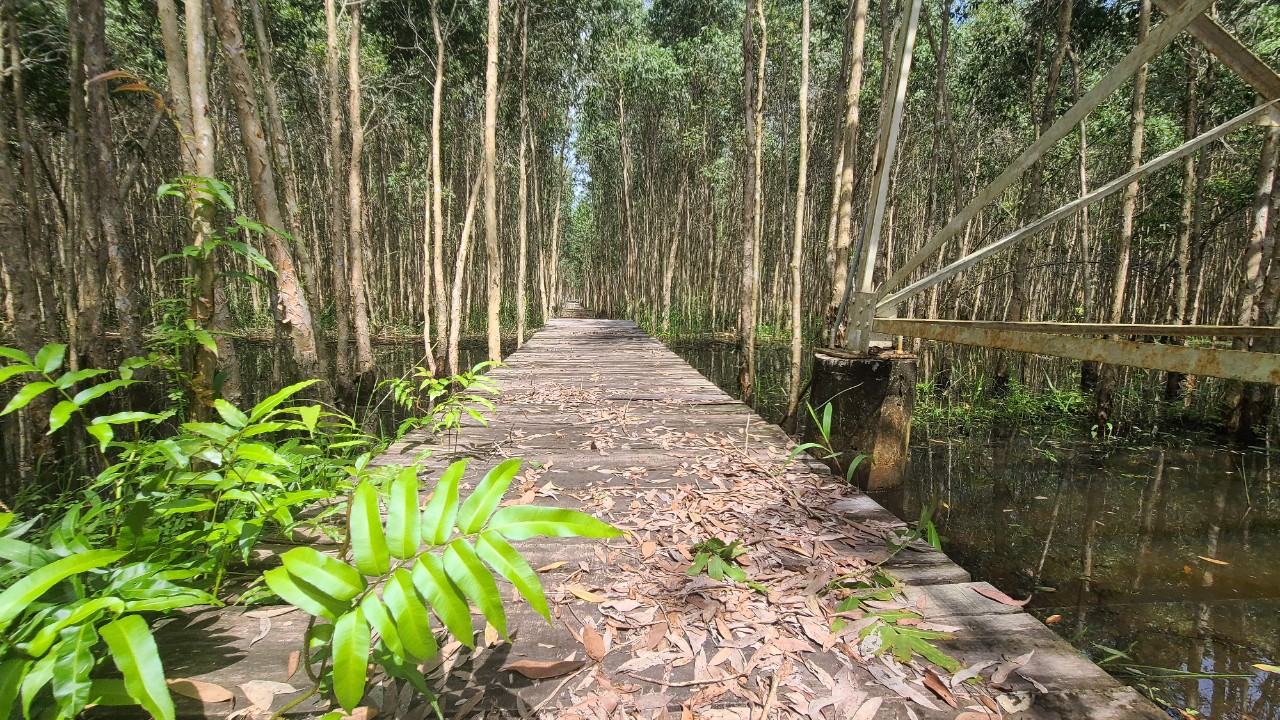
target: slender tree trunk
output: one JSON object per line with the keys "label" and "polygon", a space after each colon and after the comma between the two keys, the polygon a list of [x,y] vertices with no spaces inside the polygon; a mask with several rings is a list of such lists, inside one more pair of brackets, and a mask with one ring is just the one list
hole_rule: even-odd
{"label": "slender tree trunk", "polygon": [[500,321],[501,299],[501,258],[498,242],[496,155],[497,149],[496,139],[498,100],[498,35],[500,15],[500,0],[488,0],[487,54],[486,61],[483,167],[485,180],[485,233],[488,301],[487,306],[488,359],[495,362],[501,360],[501,334]]}
{"label": "slender tree trunk", "polygon": [[[1036,113],[1035,132],[1037,139],[1055,120],[1061,73],[1070,45],[1070,34],[1075,0],[1061,0],[1057,15],[1057,33],[1054,52],[1051,58],[1044,98]],[[1020,322],[1026,318],[1030,271],[1036,247],[1033,239],[1029,238],[1018,244],[1013,266],[1011,299],[1006,314],[1007,321]],[[1037,160],[1030,169],[1028,189],[1021,210],[1020,223],[1025,225],[1040,217],[1043,211],[1045,172],[1043,160]],[[1011,353],[1000,353],[992,389],[997,395],[1006,392],[1009,384]],[[1019,360],[1025,361],[1025,356],[1018,355]]]}
{"label": "slender tree trunk", "polygon": [[438,15],[438,2],[433,0],[431,4],[431,20],[436,49],[435,81],[432,90],[431,132],[431,198],[433,214],[433,257],[435,281],[434,294],[437,339],[444,340],[449,330],[448,314],[445,294],[444,253],[443,181],[441,170],[441,142],[442,98],[444,79],[445,47]]}
{"label": "slender tree trunk", "polygon": [[[1116,248],[1116,256],[1112,280],[1112,292],[1108,320],[1111,324],[1123,322],[1125,299],[1139,188],[1139,184],[1136,180],[1126,186],[1122,194],[1120,227]],[[1141,166],[1145,131],[1145,104],[1147,69],[1145,64],[1135,75],[1133,81],[1130,129],[1129,172]],[[1096,425],[1106,429],[1111,419],[1115,389],[1118,384],[1120,369],[1104,365],[1101,371],[1095,401]],[[1150,0],[1141,0],[1136,42],[1140,44],[1146,39],[1150,27],[1151,5]]]}
{"label": "slender tree trunk", "polygon": [[[1277,164],[1280,159],[1280,126],[1271,126],[1266,129],[1255,175],[1255,193],[1249,216],[1249,235],[1243,259],[1240,283],[1236,296],[1235,325],[1253,326],[1261,319],[1262,297],[1267,270],[1267,261],[1278,262],[1280,255],[1275,249],[1274,225],[1270,221],[1272,196],[1277,174]],[[1265,419],[1257,413],[1261,393],[1237,381],[1230,381],[1226,395],[1226,425],[1228,432],[1245,439],[1252,438],[1254,427]],[[1250,342],[1244,338],[1235,338],[1232,344],[1234,350],[1250,350]]]}
{"label": "slender tree trunk", "polygon": [[790,311],[791,349],[787,407],[784,417],[793,423],[798,409],[803,356],[802,275],[801,271],[804,251],[805,223],[805,212],[807,196],[808,150],[808,107],[810,56],[810,0],[802,0],[801,47],[801,68],[798,92],[799,138],[799,151],[793,234],[789,267],[791,284]]}
{"label": "slender tree trunk", "polygon": [[346,156],[343,140],[343,119],[341,97],[340,37],[339,33],[336,0],[325,0],[326,26],[326,93],[329,128],[329,154],[328,173],[329,187],[328,210],[328,233],[331,243],[330,280],[336,327],[335,348],[335,381],[338,386],[344,386],[350,382],[350,360],[348,349],[350,326],[350,292],[346,258],[348,241],[343,190]]}
{"label": "slender tree trunk", "polygon": [[459,359],[459,350],[463,296],[464,275],[475,213],[482,184],[485,179],[485,172],[479,172],[476,176],[468,196],[466,211],[455,258],[451,298],[447,353],[448,371],[451,375],[458,375],[462,370]]}
{"label": "slender tree trunk", "polygon": [[[119,325],[123,352],[131,356],[143,353],[141,321],[137,293],[137,279],[132,270],[136,265],[136,260],[125,243],[121,229],[121,199],[115,157],[109,90],[106,82],[93,79],[109,69],[105,30],[105,8],[101,2],[91,0],[81,5],[84,39],[84,65],[88,80],[86,91],[91,148],[89,174],[92,192],[94,196],[95,221],[101,248],[107,258],[108,282]],[[100,357],[99,367],[109,366],[110,360],[106,357]]]}
{"label": "slender tree trunk", "polygon": [[[849,280],[848,273],[849,254],[852,241],[853,201],[861,93],[863,79],[866,24],[869,0],[856,0],[846,32],[853,38],[847,45],[850,71],[845,91],[845,111],[843,123],[842,158],[839,162],[841,167],[838,186],[832,190],[838,197],[835,240],[831,258],[832,285],[823,328],[824,340],[829,340],[841,330],[835,326],[836,317]],[[840,337],[835,337],[835,343],[839,344]]]}
{"label": "slender tree trunk", "polygon": [[527,305],[526,290],[528,239],[528,184],[527,147],[530,140],[526,86],[526,71],[528,47],[527,35],[528,25],[528,0],[521,4],[519,126],[520,145],[518,155],[519,173],[518,198],[518,255],[516,293],[517,348],[522,347],[525,339]]}
{"label": "slender tree trunk", "polygon": [[348,167],[348,209],[349,231],[348,256],[350,263],[350,289],[352,300],[352,319],[356,345],[356,375],[366,379],[375,371],[371,345],[367,282],[364,266],[364,253],[365,233],[362,161],[364,141],[361,100],[360,49],[361,21],[361,3],[354,3],[349,6],[350,27],[348,51],[348,112],[351,142],[350,161]]}
{"label": "slender tree trunk", "polygon": [[[1177,268],[1176,287],[1173,305],[1173,323],[1180,325],[1186,322],[1190,296],[1190,269],[1194,222],[1197,211],[1197,153],[1189,153],[1183,160],[1182,195],[1175,258]],[[1184,120],[1184,139],[1189,140],[1199,135],[1199,65],[1197,48],[1193,45],[1188,48],[1186,62],[1187,81]],[[1166,376],[1165,397],[1166,402],[1174,402],[1181,394],[1186,378],[1182,373],[1169,372]],[[1165,342],[1184,345],[1184,338],[1166,338]]]}
{"label": "slender tree trunk", "polygon": [[[259,219],[271,228],[284,228],[285,222],[280,207],[272,161],[259,114],[252,80],[253,74],[244,48],[240,25],[233,0],[212,0],[218,31],[230,74],[229,88],[234,98],[241,136],[248,164],[248,173]],[[268,231],[268,256],[275,269],[277,284],[277,321],[280,330],[290,337],[292,358],[303,377],[320,377],[320,364],[310,309],[301,290],[296,268],[288,246],[279,234]]]}
{"label": "slender tree trunk", "polygon": [[755,371],[754,363],[756,323],[754,300],[758,278],[756,256],[757,169],[759,158],[759,130],[756,124],[758,100],[761,96],[756,87],[759,66],[763,66],[763,55],[755,40],[754,28],[757,0],[747,0],[744,15],[742,49],[743,58],[745,143],[747,151],[743,176],[741,282],[738,324],[738,379],[743,401],[749,403],[754,393]]}

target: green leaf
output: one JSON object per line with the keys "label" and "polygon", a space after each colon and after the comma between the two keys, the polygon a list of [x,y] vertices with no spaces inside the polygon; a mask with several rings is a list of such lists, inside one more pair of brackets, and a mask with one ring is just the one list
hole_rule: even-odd
{"label": "green leaf", "polygon": [[28,364],[17,364],[13,365],[8,365],[0,368],[0,383],[4,383],[13,377],[22,374],[37,371],[34,367]]}
{"label": "green leaf", "polygon": [[503,637],[507,637],[506,626],[506,617],[498,588],[492,576],[482,563],[469,542],[462,538],[457,538],[448,545],[443,556],[444,569],[449,578],[481,612],[489,622]]}
{"label": "green leaf", "polygon": [[46,375],[55,372],[62,366],[67,348],[66,344],[48,344],[38,351],[33,363],[38,370]]}
{"label": "green leaf", "polygon": [[512,458],[502,462],[487,474],[459,509],[457,523],[459,530],[465,534],[475,534],[481,530],[500,501],[521,466],[521,459]]}
{"label": "green leaf", "polygon": [[73,399],[76,404],[83,407],[89,402],[115,390],[129,386],[136,381],[123,379],[118,379],[99,384],[82,390],[75,395]]}
{"label": "green leaf", "polygon": [[1254,663],[1253,667],[1262,671],[1274,674],[1280,674],[1280,665],[1274,665],[1262,663]]}
{"label": "green leaf", "polygon": [[449,578],[440,559],[433,555],[423,554],[419,558],[412,572],[411,576],[414,587],[426,600],[453,637],[468,647],[475,648],[474,629],[469,608],[461,596],[460,592]]}
{"label": "green leaf", "polygon": [[72,401],[64,400],[56,404],[49,414],[49,429],[47,434],[51,435],[67,423],[73,414],[81,408]]}
{"label": "green leaf", "polygon": [[292,549],[280,556],[284,567],[294,578],[311,586],[340,603],[348,603],[367,588],[364,577],[354,568],[339,560],[324,554],[310,547],[303,546]]}
{"label": "green leaf", "polygon": [[129,411],[96,417],[92,420],[92,424],[107,425],[127,424],[140,422],[148,420],[158,420],[162,419],[162,415],[144,412]]}
{"label": "green leaf", "polygon": [[397,627],[387,609],[377,596],[371,593],[363,598],[360,608],[366,619],[373,629],[377,631],[386,650],[397,658],[404,658],[405,652]]}
{"label": "green leaf", "polygon": [[91,682],[90,705],[110,707],[117,706],[130,706],[136,704],[129,694],[123,680],[115,679],[96,679]]}
{"label": "green leaf", "polygon": [[310,433],[314,433],[320,416],[321,408],[319,405],[306,406],[298,407],[297,411],[303,424]]}
{"label": "green leaf", "polygon": [[59,582],[67,578],[116,561],[127,553],[104,550],[91,550],[57,560],[34,571],[12,585],[0,594],[0,631],[6,629],[28,606]]}
{"label": "green leaf", "polygon": [[451,464],[440,477],[432,496],[423,510],[422,525],[422,537],[424,542],[438,546],[447,543],[452,534],[458,511],[458,487],[467,465],[467,460],[460,460]]}
{"label": "green leaf", "polygon": [[243,428],[249,423],[249,419],[245,414],[225,400],[220,398],[215,400],[215,408],[226,424],[236,428]]}
{"label": "green leaf", "polygon": [[0,356],[25,365],[34,365],[31,357],[24,352],[14,348],[0,346]]}
{"label": "green leaf", "polygon": [[237,431],[233,428],[219,423],[203,422],[183,423],[182,428],[189,432],[206,437],[219,443],[228,443],[235,435]]}
{"label": "green leaf", "polygon": [[27,668],[25,676],[21,680],[20,694],[23,714],[23,718],[31,718],[30,709],[37,696],[44,687],[52,682],[55,654],[49,654],[40,660],[33,663]]}
{"label": "green leaf", "polygon": [[108,446],[114,437],[114,431],[109,424],[90,424],[86,429],[91,435],[99,441],[99,447],[100,451],[105,452]]}
{"label": "green leaf", "polygon": [[0,661],[0,713],[10,716],[21,686],[21,682],[26,673],[28,662],[24,659],[16,656]]}
{"label": "green leaf", "polygon": [[27,645],[27,652],[35,657],[43,656],[50,648],[64,628],[90,621],[97,615],[104,610],[117,615],[124,611],[125,604],[121,599],[114,597],[102,597],[85,601],[51,624],[43,625]]}
{"label": "green leaf", "polygon": [[312,379],[285,387],[257,404],[250,412],[249,421],[257,421],[277,407],[283,402],[307,387],[320,381],[316,379]]}
{"label": "green leaf", "polygon": [[41,394],[55,387],[53,383],[42,381],[36,381],[23,386],[0,412],[0,416],[8,414],[24,407]]}
{"label": "green leaf", "polygon": [[339,601],[324,593],[308,583],[294,578],[284,567],[269,569],[263,573],[263,578],[269,588],[283,600],[311,615],[333,620],[346,611],[351,603]]}
{"label": "green leaf", "polygon": [[389,568],[389,553],[379,511],[377,491],[372,482],[366,479],[359,484],[352,495],[350,513],[350,545],[357,569],[366,576],[376,577],[385,574]]}
{"label": "green leaf", "polygon": [[289,466],[291,462],[267,445],[256,443],[242,443],[236,449],[235,458],[275,466]]}
{"label": "green leaf", "polygon": [[395,619],[405,651],[418,663],[435,656],[438,651],[438,646],[430,626],[430,619],[428,611],[415,590],[410,573],[403,568],[397,568],[383,590],[383,601]]}
{"label": "green leaf", "polygon": [[497,531],[510,540],[518,541],[538,536],[611,538],[621,535],[621,531],[585,513],[573,510],[527,505],[512,505],[500,509],[493,515],[488,528]]}
{"label": "green leaf", "polygon": [[54,384],[60,389],[67,389],[79,382],[94,377],[110,372],[109,370],[103,369],[84,369],[65,373],[58,377]]}
{"label": "green leaf", "polygon": [[91,623],[65,628],[61,634],[62,639],[54,661],[53,676],[53,694],[58,703],[61,717],[74,718],[89,704],[92,685],[89,675],[94,666],[93,648],[98,644],[98,636]]}
{"label": "green leaf", "polygon": [[421,516],[419,512],[419,484],[416,467],[407,467],[402,469],[390,483],[387,524],[387,541],[391,555],[400,559],[407,559],[416,555],[421,543]]}
{"label": "green leaf", "polygon": [[361,610],[357,608],[337,619],[333,633],[333,692],[340,706],[349,713],[353,712],[363,697],[366,685],[366,675],[371,646],[371,630]]}
{"label": "green leaf", "polygon": [[486,562],[497,572],[512,583],[533,609],[551,622],[551,617],[544,590],[536,573],[522,556],[496,531],[488,530],[478,536],[476,546],[477,555]]}
{"label": "green leaf", "polygon": [[138,615],[126,615],[101,627],[100,634],[107,644],[114,662],[123,676],[126,689],[130,696],[158,720],[174,720],[175,714],[174,705],[165,681],[164,670],[158,654],[154,639],[145,621]]}

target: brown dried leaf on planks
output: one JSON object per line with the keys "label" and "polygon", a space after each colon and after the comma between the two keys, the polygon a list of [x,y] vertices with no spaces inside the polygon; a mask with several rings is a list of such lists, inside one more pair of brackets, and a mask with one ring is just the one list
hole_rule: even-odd
{"label": "brown dried leaf on planks", "polygon": [[171,679],[166,681],[171,692],[184,697],[199,700],[205,703],[217,703],[234,701],[235,697],[234,693],[225,687],[212,683],[187,679]]}
{"label": "brown dried leaf on planks", "polygon": [[583,660],[569,659],[555,661],[546,661],[524,660],[509,663],[503,666],[501,670],[513,671],[532,679],[547,679],[562,676],[580,669],[587,663]]}
{"label": "brown dried leaf on planks", "polygon": [[572,594],[582,600],[593,603],[599,603],[604,602],[607,598],[597,594],[580,585],[570,584],[563,587],[564,590]]}
{"label": "brown dried leaf on planks", "polygon": [[953,708],[958,707],[954,694],[936,674],[930,670],[926,670],[923,679],[923,684],[941,698],[945,702]]}
{"label": "brown dried leaf on planks", "polygon": [[581,640],[588,656],[594,661],[599,662],[607,655],[604,639],[596,629],[590,625],[584,625],[581,634]]}
{"label": "brown dried leaf on planks", "polygon": [[1003,592],[997,589],[980,586],[971,586],[974,591],[983,596],[1006,605],[1014,607],[1023,607],[1032,599],[1030,595],[1025,599],[1020,601],[1012,598]]}

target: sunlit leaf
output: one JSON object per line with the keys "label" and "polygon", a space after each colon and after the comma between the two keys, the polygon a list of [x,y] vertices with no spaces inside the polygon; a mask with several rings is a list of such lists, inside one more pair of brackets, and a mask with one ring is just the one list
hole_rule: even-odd
{"label": "sunlit leaf", "polygon": [[0,416],[5,415],[20,409],[26,406],[37,397],[47,391],[55,387],[53,383],[42,381],[38,381],[27,384],[21,388],[0,412]]}
{"label": "sunlit leaf", "polygon": [[428,611],[416,592],[410,573],[402,568],[398,568],[383,589],[383,601],[392,614],[399,630],[399,636],[406,652],[419,663],[436,655],[438,648],[434,635],[431,629]]}
{"label": "sunlit leaf", "polygon": [[439,558],[428,554],[422,554],[413,568],[411,576],[414,587],[426,600],[453,637],[467,646],[474,648],[474,631],[470,611],[460,592],[449,578]]}
{"label": "sunlit leaf", "polygon": [[9,587],[0,595],[0,630],[7,628],[28,606],[59,582],[67,578],[114,562],[127,554],[123,552],[103,550],[92,550],[66,557],[37,569]]}
{"label": "sunlit leaf", "polygon": [[145,621],[140,615],[126,615],[101,627],[100,634],[107,644],[114,662],[123,676],[126,689],[131,697],[158,720],[173,720],[175,713],[173,702],[164,678],[164,672],[153,637]]}
{"label": "sunlit leaf", "polygon": [[33,363],[38,370],[46,375],[55,372],[62,366],[68,345],[55,343],[46,345],[38,351]]}
{"label": "sunlit leaf", "polygon": [[419,485],[416,467],[406,467],[399,471],[390,484],[386,531],[390,555],[400,559],[412,558],[417,552],[421,543],[421,516],[419,512]]}
{"label": "sunlit leaf", "polygon": [[505,611],[502,604],[499,590],[492,576],[476,554],[474,548],[464,538],[457,538],[448,545],[443,556],[444,569],[449,578],[475,606],[503,637],[507,637]]}
{"label": "sunlit leaf", "polygon": [[421,532],[424,541],[432,545],[442,545],[448,542],[453,530],[458,510],[458,487],[467,465],[467,460],[460,460],[451,464],[442,474],[437,483],[434,493],[424,508]]}
{"label": "sunlit leaf", "polygon": [[345,614],[336,621],[333,633],[333,692],[340,706],[349,713],[353,712],[363,697],[366,685],[366,675],[371,645],[371,630],[361,610],[357,608]]}
{"label": "sunlit leaf", "polygon": [[509,539],[518,541],[538,536],[559,537],[582,537],[609,538],[621,535],[621,531],[585,513],[573,510],[529,505],[510,505],[495,512],[488,526]]}
{"label": "sunlit leaf", "polygon": [[497,572],[512,583],[533,609],[550,621],[551,617],[544,590],[537,574],[528,563],[503,537],[493,530],[482,532],[478,537],[476,545],[477,554]]}
{"label": "sunlit leaf", "polygon": [[460,531],[466,534],[474,534],[481,530],[500,501],[521,466],[521,459],[512,458],[502,462],[487,473],[458,511],[457,524]]}
{"label": "sunlit leaf", "polygon": [[350,539],[351,551],[358,570],[365,575],[375,577],[386,573],[389,568],[389,553],[379,511],[377,490],[373,483],[366,479],[359,484],[352,495],[350,513]]}

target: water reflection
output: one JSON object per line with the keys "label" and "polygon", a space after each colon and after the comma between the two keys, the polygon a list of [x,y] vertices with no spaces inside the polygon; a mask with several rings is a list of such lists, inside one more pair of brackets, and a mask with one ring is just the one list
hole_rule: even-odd
{"label": "water reflection", "polygon": [[[1192,443],[1162,447],[1117,449],[1008,432],[1006,438],[915,436],[907,482],[898,494],[877,498],[904,518],[915,518],[924,504],[939,503],[935,516],[947,553],[979,580],[986,580],[1017,597],[1033,596],[1027,609],[1044,620],[1058,616],[1050,626],[1091,658],[1176,708],[1196,710],[1205,717],[1280,720],[1280,676],[1255,669],[1254,663],[1280,664],[1280,485],[1266,452]],[[673,343],[674,350],[727,391],[734,392],[737,354],[729,343]],[[776,421],[785,403],[788,351],[783,345],[767,345],[760,350],[760,412]],[[1188,677],[1198,674],[1241,674],[1239,679]],[[1115,648],[1129,656],[1109,661]],[[1158,678],[1176,670],[1184,677]]]}

